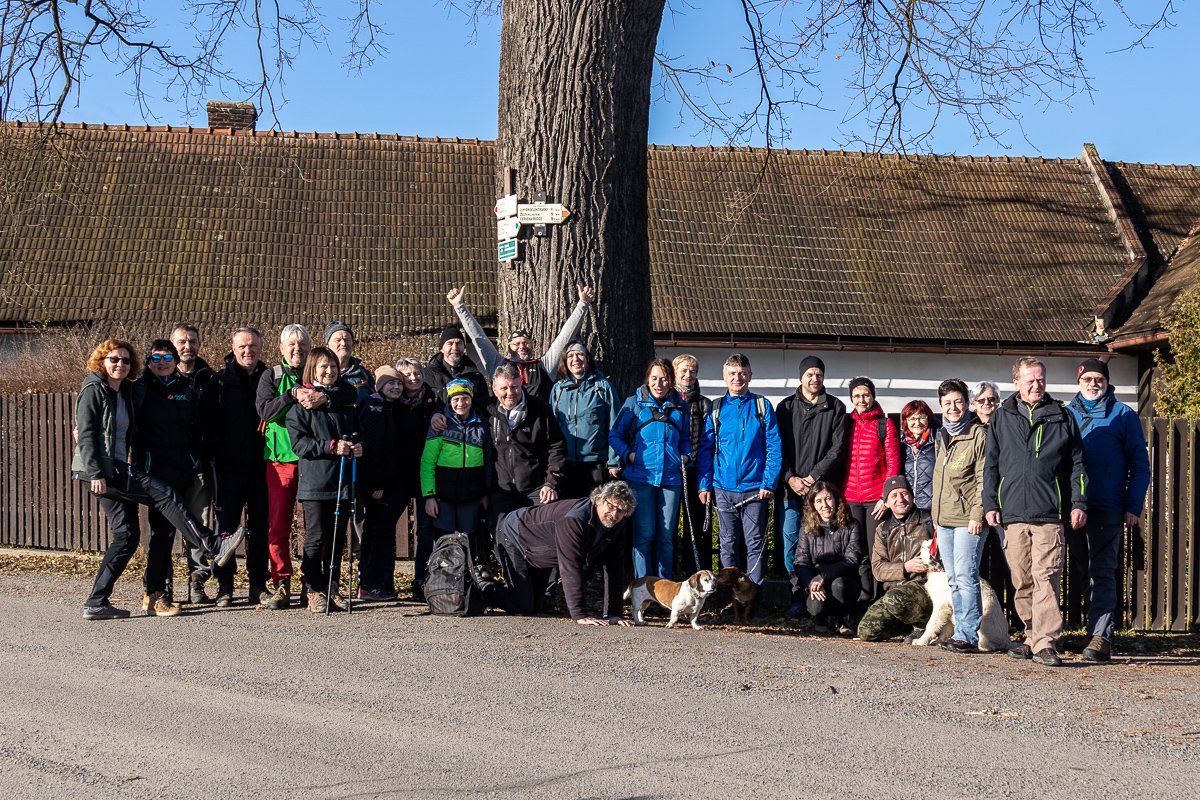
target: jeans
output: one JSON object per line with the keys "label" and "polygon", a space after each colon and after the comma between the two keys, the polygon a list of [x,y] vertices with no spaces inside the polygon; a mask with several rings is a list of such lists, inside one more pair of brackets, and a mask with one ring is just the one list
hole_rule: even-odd
{"label": "jeans", "polygon": [[804,499],[791,496],[786,491],[781,493],[776,497],[788,497],[783,503],[781,534],[783,546],[783,564],[789,572],[792,568],[802,522]]}
{"label": "jeans", "polygon": [[756,499],[759,491],[732,492],[717,488],[714,493],[718,517],[719,531],[720,559],[723,566],[734,566],[743,571],[752,582],[762,587],[766,558],[768,501]]}
{"label": "jeans", "polygon": [[673,550],[674,536],[682,495],[682,486],[656,486],[631,480],[629,484],[637,503],[632,520],[633,579],[654,575],[671,580],[675,577],[673,573]]}
{"label": "jeans", "polygon": [[453,532],[462,532],[470,535],[477,528],[479,516],[479,501],[474,501],[459,503],[443,500],[437,500],[438,516],[433,521],[433,526],[440,535]]}
{"label": "jeans", "polygon": [[1124,527],[1124,515],[1120,512],[1089,512],[1086,525],[1081,531],[1069,531],[1067,538],[1073,577],[1081,581],[1085,574],[1088,580],[1088,590],[1086,595],[1087,629],[1090,636],[1100,637],[1112,643],[1117,601],[1117,582],[1118,560]]}
{"label": "jeans", "polygon": [[700,569],[713,570],[712,522],[710,518],[707,528],[704,523],[706,515],[711,516],[712,508],[700,503],[698,495],[698,482],[697,467],[689,466],[686,472],[686,499],[683,503],[686,518],[680,527],[675,538],[675,562],[677,575],[690,575],[695,567],[695,558],[691,549],[694,539],[700,562]]}
{"label": "jeans", "polygon": [[979,535],[972,535],[966,527],[937,526],[937,542],[939,554],[945,567],[950,588],[955,624],[954,638],[977,646],[979,626],[982,618],[982,605],[979,568],[989,531],[985,526]]}

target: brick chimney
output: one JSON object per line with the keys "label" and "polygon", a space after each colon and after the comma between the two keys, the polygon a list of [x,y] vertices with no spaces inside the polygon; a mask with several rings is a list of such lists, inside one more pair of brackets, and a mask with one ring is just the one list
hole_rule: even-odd
{"label": "brick chimney", "polygon": [[235,130],[255,130],[258,114],[254,103],[246,102],[211,101],[207,102],[208,128],[229,128]]}

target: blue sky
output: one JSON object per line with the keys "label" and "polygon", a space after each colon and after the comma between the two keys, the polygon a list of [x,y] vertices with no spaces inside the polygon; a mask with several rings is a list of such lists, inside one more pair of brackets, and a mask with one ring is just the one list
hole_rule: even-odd
{"label": "blue sky", "polygon": [[[346,23],[337,17],[346,15],[349,3],[325,0],[328,46],[306,46],[290,72],[283,90],[287,101],[279,110],[279,124],[284,130],[384,132],[426,136],[495,138],[496,126],[499,17],[485,17],[476,30],[462,13],[436,0],[407,0],[376,11],[386,30],[387,53],[361,74],[348,73],[343,63]],[[1119,52],[1133,35],[1116,20],[1089,42],[1084,54],[1095,89],[1093,96],[1077,95],[1069,105],[1021,105],[1024,131],[1009,127],[1001,142],[976,140],[961,122],[944,117],[928,147],[937,153],[968,155],[1004,154],[1078,157],[1083,141],[1094,142],[1105,159],[1165,163],[1198,163],[1197,115],[1186,94],[1197,65],[1193,32],[1200,29],[1200,4],[1182,4],[1173,29],[1157,31],[1148,48]],[[659,39],[660,51],[701,62],[711,60],[738,65],[747,59],[738,3],[692,0],[699,7],[681,6],[665,17]],[[204,125],[204,112],[169,101],[152,102],[155,119],[145,120],[131,95],[128,76],[112,75],[103,63],[92,63],[78,99],[73,98],[62,118],[67,121]],[[850,105],[837,62],[820,64],[821,109],[793,110],[790,120],[791,136],[782,146],[797,148],[836,148],[859,131],[843,120]],[[650,142],[660,144],[710,144],[693,120],[679,120],[676,105],[657,90],[651,116]],[[747,82],[729,95],[734,104],[752,102],[754,86]],[[245,99],[214,89],[206,94],[209,99]]]}

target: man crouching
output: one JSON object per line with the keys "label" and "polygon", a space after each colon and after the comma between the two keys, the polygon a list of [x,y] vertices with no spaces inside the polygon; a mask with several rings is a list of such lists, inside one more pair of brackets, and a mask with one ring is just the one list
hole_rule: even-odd
{"label": "man crouching", "polygon": [[891,515],[878,527],[872,548],[871,563],[874,576],[886,589],[886,593],[869,608],[858,626],[857,637],[865,641],[880,641],[908,634],[907,643],[916,638],[931,615],[932,603],[924,587],[925,566],[920,557],[922,543],[932,538],[934,529],[929,513],[916,509],[907,479],[902,474],[888,479],[884,488],[884,498]]}
{"label": "man crouching", "polygon": [[[484,601],[489,606],[524,615],[536,614],[541,608],[552,569],[558,569],[570,617],[580,625],[632,625],[622,614],[627,521],[636,504],[633,493],[625,481],[613,481],[598,487],[585,499],[556,501],[539,506],[519,509],[503,517],[496,528],[495,554],[507,583],[483,582]],[[588,578],[598,566],[604,575],[605,616],[589,616],[583,609],[584,587]]]}

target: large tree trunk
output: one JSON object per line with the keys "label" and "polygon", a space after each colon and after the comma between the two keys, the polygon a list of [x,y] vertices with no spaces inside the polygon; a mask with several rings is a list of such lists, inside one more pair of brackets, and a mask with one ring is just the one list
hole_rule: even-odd
{"label": "large tree trunk", "polygon": [[525,239],[523,262],[499,265],[500,339],[516,327],[528,328],[540,346],[548,346],[577,300],[576,284],[595,286],[599,298],[585,329],[590,350],[623,393],[632,390],[653,350],[647,221],[647,140],[653,58],[665,0],[504,0],[502,16],[497,161],[497,198],[502,194],[507,170],[517,169],[516,192],[523,202],[544,191],[551,202],[563,203],[573,214],[564,224],[550,227],[550,237]]}

